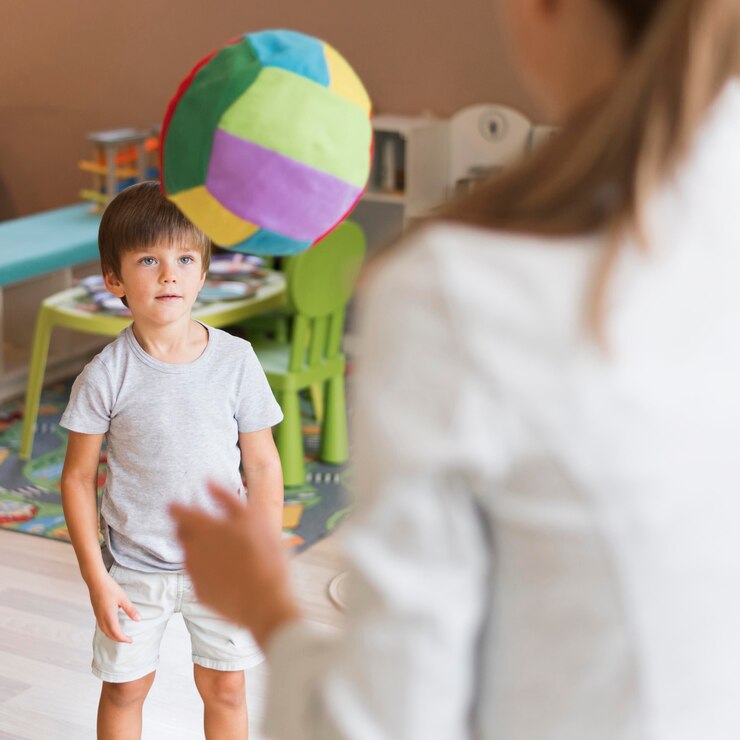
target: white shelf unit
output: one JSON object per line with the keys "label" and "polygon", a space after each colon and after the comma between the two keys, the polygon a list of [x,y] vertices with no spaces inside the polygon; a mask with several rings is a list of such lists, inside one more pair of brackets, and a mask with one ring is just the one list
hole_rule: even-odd
{"label": "white shelf unit", "polygon": [[404,116],[380,114],[373,117],[375,142],[372,168],[368,188],[362,200],[370,203],[402,207],[402,220],[405,225],[410,219],[422,217],[444,201],[447,195],[447,176],[449,164],[449,129],[446,121],[424,116]]}
{"label": "white shelf unit", "polygon": [[364,193],[363,199],[368,202],[372,202],[377,203],[393,205],[405,205],[405,195],[401,192],[387,192],[376,190],[369,190]]}
{"label": "white shelf unit", "polygon": [[517,110],[499,104],[477,104],[461,109],[446,120],[424,115],[411,116],[380,114],[373,117],[374,143],[373,160],[368,187],[352,217],[364,227],[370,248],[393,240],[415,221],[422,219],[447,200],[470,191],[488,176],[505,168],[557,134],[558,129],[548,125],[535,125]]}

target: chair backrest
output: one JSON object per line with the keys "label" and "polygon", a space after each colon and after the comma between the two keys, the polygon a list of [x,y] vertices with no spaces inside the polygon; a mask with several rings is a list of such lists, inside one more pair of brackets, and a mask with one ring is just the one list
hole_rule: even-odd
{"label": "chair backrest", "polygon": [[450,161],[448,181],[448,196],[454,196],[463,188],[507,165],[526,153],[530,145],[531,121],[519,112],[503,105],[481,104],[463,108],[450,118]]}
{"label": "chair backrest", "polygon": [[366,250],[366,241],[363,231],[356,223],[345,221],[318,243],[305,252],[287,259],[286,272],[288,300],[294,312],[291,346],[290,371],[296,371],[339,355],[346,309],[354,289]]}

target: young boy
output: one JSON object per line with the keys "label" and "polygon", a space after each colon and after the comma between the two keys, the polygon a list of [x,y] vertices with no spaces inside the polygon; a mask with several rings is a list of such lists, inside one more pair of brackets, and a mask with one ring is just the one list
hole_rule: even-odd
{"label": "young boy", "polygon": [[[102,271],[109,291],[122,298],[133,314],[133,323],[87,365],[75,382],[61,425],[70,431],[62,479],[63,507],[70,534],[97,621],[93,645],[93,673],[103,680],[98,713],[98,738],[140,738],[143,702],[154,680],[162,634],[172,613],[181,612],[191,636],[195,683],[204,703],[206,737],[219,740],[248,737],[244,670],[263,659],[250,635],[220,618],[195,600],[167,508],[173,501],[208,504],[207,480],[222,482],[238,497],[246,495],[239,470],[242,462],[250,505],[269,511],[271,527],[278,538],[282,521],[283,486],[280,462],[270,429],[283,418],[250,343],[191,319],[191,309],[206,276],[211,243],[163,196],[157,183],[147,181],[124,190],[107,207],[98,232]],[[96,485],[101,444],[107,441],[108,475],[99,511],[104,544],[99,547]]]}

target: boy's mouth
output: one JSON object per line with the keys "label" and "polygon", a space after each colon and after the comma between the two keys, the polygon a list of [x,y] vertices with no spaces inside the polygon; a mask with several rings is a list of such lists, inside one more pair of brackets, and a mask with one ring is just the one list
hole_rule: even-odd
{"label": "boy's mouth", "polygon": [[178,299],[182,297],[180,295],[170,294],[165,294],[156,297],[156,300],[163,301]]}

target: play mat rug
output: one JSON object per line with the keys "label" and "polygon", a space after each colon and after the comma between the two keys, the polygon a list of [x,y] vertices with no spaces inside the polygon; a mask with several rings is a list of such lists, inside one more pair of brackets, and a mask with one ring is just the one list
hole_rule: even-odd
{"label": "play mat rug", "polygon": [[[18,458],[22,421],[22,404],[20,400],[0,405],[0,527],[34,535],[69,541],[60,499],[60,479],[66,448],[66,431],[57,425],[67,402],[71,382],[49,386],[43,391],[38,419],[33,458],[24,462]],[[348,505],[346,490],[350,473],[348,469],[319,463],[314,460],[318,447],[318,426],[307,416],[311,405],[305,402],[303,431],[307,458],[307,481],[304,487],[286,489],[283,537],[285,547],[296,553],[302,551],[334,529],[346,514]],[[106,478],[105,450],[103,450],[99,466],[98,489],[100,494]]]}

